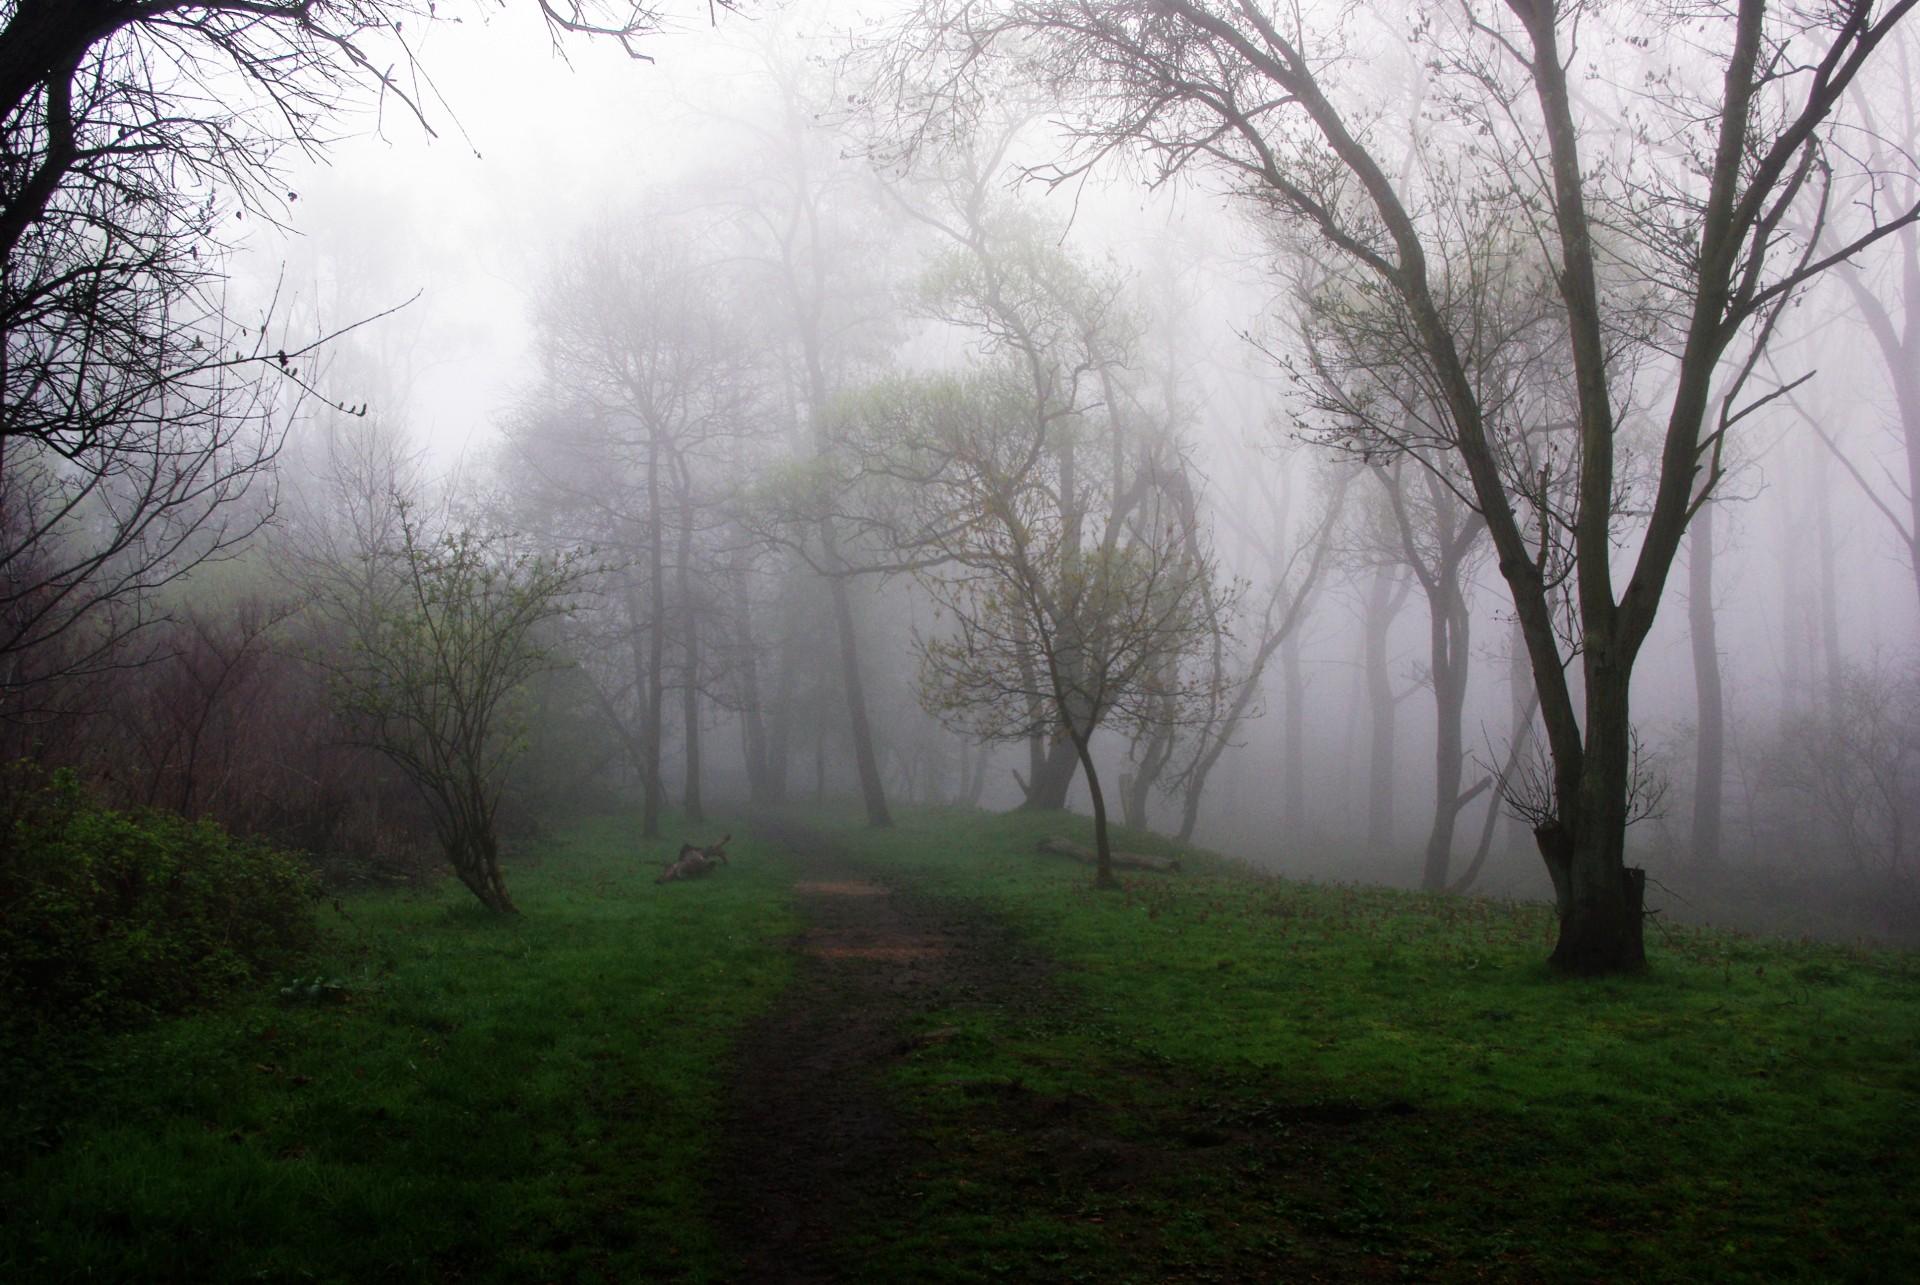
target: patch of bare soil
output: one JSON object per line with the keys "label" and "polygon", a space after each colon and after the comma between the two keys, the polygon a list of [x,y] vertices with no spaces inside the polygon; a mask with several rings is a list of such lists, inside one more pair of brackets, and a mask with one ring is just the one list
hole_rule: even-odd
{"label": "patch of bare soil", "polygon": [[874,1209],[910,1199],[905,1189],[917,1163],[916,1144],[892,1112],[881,1076],[914,1046],[903,1031],[923,1014],[971,1004],[1034,1009],[1052,1002],[1045,961],[1034,956],[995,917],[963,904],[916,898],[878,884],[830,839],[794,825],[765,826],[803,871],[795,891],[807,925],[795,941],[798,975],[777,1008],[748,1031],[736,1056],[716,1199],[723,1229],[744,1257],[741,1279],[759,1282],[815,1282],[845,1278],[831,1254],[834,1235],[855,1221],[871,1224]]}

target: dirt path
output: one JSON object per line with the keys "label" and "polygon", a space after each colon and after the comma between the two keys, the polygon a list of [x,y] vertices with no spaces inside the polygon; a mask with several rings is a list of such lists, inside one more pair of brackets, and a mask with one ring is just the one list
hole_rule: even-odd
{"label": "dirt path", "polygon": [[1019,1008],[1048,1004],[1047,965],[1020,946],[999,920],[965,905],[910,896],[880,883],[832,840],[794,825],[764,824],[761,833],[778,840],[798,867],[798,906],[806,925],[792,945],[799,957],[796,980],[776,1009],[750,1029],[740,1049],[730,1090],[726,1151],[716,1195],[729,1240],[745,1253],[743,1278],[759,1282],[822,1282],[843,1276],[830,1256],[832,1238],[855,1218],[869,1226],[890,1204],[907,1211],[917,1146],[888,1108],[883,1076],[910,1049],[909,1024],[926,1013],[972,1004]]}

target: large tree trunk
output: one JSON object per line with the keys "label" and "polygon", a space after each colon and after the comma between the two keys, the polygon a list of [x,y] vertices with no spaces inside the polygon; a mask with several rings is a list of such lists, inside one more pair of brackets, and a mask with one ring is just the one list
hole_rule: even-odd
{"label": "large tree trunk", "polygon": [[1587,657],[1586,739],[1577,786],[1571,799],[1562,798],[1562,816],[1536,833],[1558,896],[1560,932],[1549,962],[1558,971],[1583,976],[1640,970],[1644,965],[1644,871],[1624,866],[1624,846],[1632,757],[1628,689],[1630,665],[1609,663],[1605,652]]}
{"label": "large tree trunk", "polygon": [[1689,622],[1697,704],[1696,762],[1692,833],[1693,859],[1705,867],[1717,867],[1721,861],[1724,775],[1724,707],[1713,592],[1713,572],[1715,551],[1714,504],[1702,505],[1689,531]]}
{"label": "large tree trunk", "polygon": [[1050,743],[1041,757],[1031,779],[1025,782],[1026,797],[1021,806],[1024,810],[1041,811],[1057,811],[1065,808],[1067,797],[1076,772],[1082,765],[1082,760],[1071,737],[1061,735]]}

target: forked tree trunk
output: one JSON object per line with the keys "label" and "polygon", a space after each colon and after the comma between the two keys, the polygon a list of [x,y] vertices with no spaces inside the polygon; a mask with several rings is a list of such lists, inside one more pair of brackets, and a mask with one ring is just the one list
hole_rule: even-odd
{"label": "forked tree trunk", "polygon": [[500,866],[498,848],[491,817],[477,801],[484,789],[469,781],[461,797],[440,793],[434,803],[436,824],[443,850],[457,877],[487,909],[499,914],[518,914],[517,908],[508,892]]}

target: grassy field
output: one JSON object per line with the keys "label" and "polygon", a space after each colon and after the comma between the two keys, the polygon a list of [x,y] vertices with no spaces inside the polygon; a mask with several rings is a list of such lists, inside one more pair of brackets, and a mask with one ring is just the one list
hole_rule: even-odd
{"label": "grassy field", "polygon": [[[1920,958],[1756,941],[1696,930],[1652,931],[1648,975],[1599,983],[1563,981],[1544,970],[1553,927],[1549,908],[1259,880],[1205,858],[1181,876],[1137,875],[1122,894],[1093,893],[1084,868],[1032,854],[1039,836],[1079,828],[1050,818],[919,815],[892,835],[856,835],[855,844],[906,882],[947,896],[985,899],[1056,959],[1066,1003],[1049,1019],[1014,1025],[990,1010],[928,1014],[928,1029],[959,1032],[919,1051],[894,1078],[947,1162],[925,1181],[928,1215],[894,1261],[1058,1262],[1062,1278],[1207,1278],[1224,1262],[1249,1279],[1265,1261],[1278,1279],[1905,1280],[1920,1253],[1912,1212],[1920,1184]],[[1172,852],[1165,842],[1134,835],[1127,846]]]}
{"label": "grassy field", "polygon": [[724,1257],[703,1214],[710,1140],[725,1081],[725,1058],[741,1022],[773,1001],[790,971],[779,940],[790,931],[783,873],[741,835],[725,878],[655,888],[661,853],[639,848],[632,825],[603,822],[536,845],[508,874],[523,916],[497,921],[454,884],[431,895],[367,895],[324,910],[333,947],[310,973],[249,1002],[107,1042],[66,1073],[19,1089],[0,1173],[0,1281],[505,1280],[641,1279],[663,1268],[695,1276],[720,1274]]}
{"label": "grassy field", "polygon": [[[1047,1002],[1021,1012],[967,1000],[917,1016],[877,1083],[926,1157],[842,1236],[846,1277],[873,1280],[1902,1280],[1920,1257],[1920,958],[1655,929],[1647,976],[1599,983],[1560,981],[1542,967],[1553,929],[1547,909],[1263,879],[1201,856],[1178,876],[1136,875],[1121,893],[1093,893],[1088,869],[1032,851],[1043,833],[1086,834],[1081,820],[921,812],[884,834],[828,824],[876,880],[1002,917],[1048,960]],[[606,821],[533,845],[509,874],[523,917],[488,919],[460,891],[360,896],[328,910],[330,953],[305,975],[222,1010],[101,1042],[73,1067],[7,1089],[0,1115],[0,1280],[612,1281],[728,1278],[734,1261],[709,1208],[730,1049],[744,1023],[777,1002],[792,971],[792,866],[736,826],[735,864],[702,884],[653,886],[659,853],[638,853],[630,825]]]}

